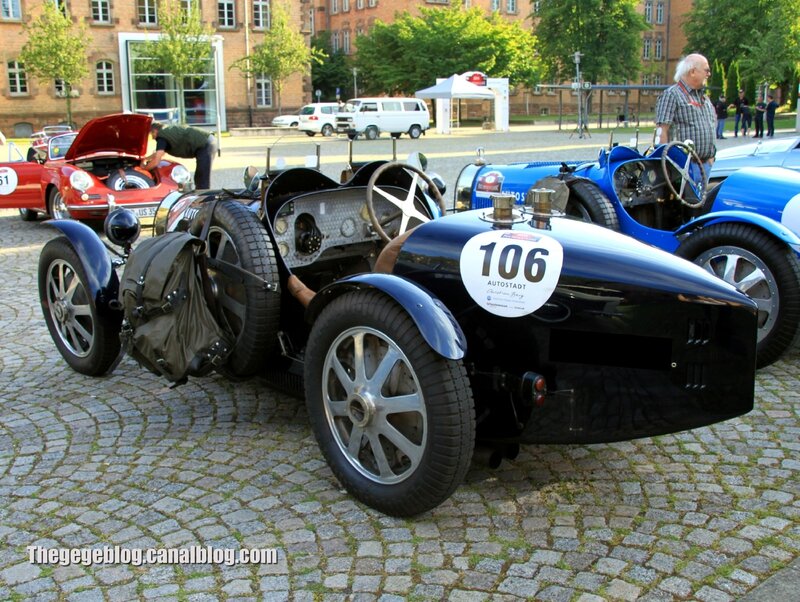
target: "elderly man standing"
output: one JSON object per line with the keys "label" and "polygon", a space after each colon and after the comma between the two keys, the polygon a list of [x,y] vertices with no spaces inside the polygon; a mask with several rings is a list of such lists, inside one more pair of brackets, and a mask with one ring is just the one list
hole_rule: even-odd
{"label": "elderly man standing", "polygon": [[659,98],[656,107],[657,141],[661,143],[690,140],[694,142],[694,149],[706,167],[706,173],[713,162],[716,152],[715,139],[717,118],[715,109],[711,101],[704,92],[705,83],[711,72],[706,58],[699,54],[690,54],[680,61],[676,68],[674,79],[676,83],[664,91]]}

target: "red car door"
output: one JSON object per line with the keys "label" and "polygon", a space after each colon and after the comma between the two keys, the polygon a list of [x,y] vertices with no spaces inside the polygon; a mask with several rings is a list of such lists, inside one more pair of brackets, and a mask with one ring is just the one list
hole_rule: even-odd
{"label": "red car door", "polygon": [[19,161],[15,162],[0,162],[0,208],[44,208],[41,183],[43,166],[36,162]]}

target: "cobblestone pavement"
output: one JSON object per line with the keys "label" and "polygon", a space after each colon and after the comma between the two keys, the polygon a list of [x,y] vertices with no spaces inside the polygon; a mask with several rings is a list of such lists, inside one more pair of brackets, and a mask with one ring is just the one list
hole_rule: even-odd
{"label": "cobblestone pavement", "polygon": [[[259,380],[233,384],[221,378],[195,379],[173,390],[126,358],[111,377],[92,379],[68,370],[48,336],[38,303],[35,269],[42,244],[55,233],[41,223],[23,223],[14,211],[0,211],[0,318],[4,335],[0,357],[0,600],[212,600],[216,599],[317,600],[685,600],[720,602],[740,599],[800,557],[800,353],[796,353],[758,373],[756,409],[742,418],[690,432],[610,445],[524,447],[519,457],[494,471],[475,466],[450,500],[432,512],[410,520],[388,518],[354,501],[338,486],[314,442],[302,402],[269,389]],[[275,565],[131,565],[61,566],[29,563],[27,546],[51,548],[212,546],[220,548],[278,548],[279,560]]]}

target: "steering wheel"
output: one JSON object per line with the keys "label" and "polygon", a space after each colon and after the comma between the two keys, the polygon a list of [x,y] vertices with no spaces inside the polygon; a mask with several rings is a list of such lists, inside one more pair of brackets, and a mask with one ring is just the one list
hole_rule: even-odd
{"label": "steering wheel", "polygon": [[[672,141],[664,149],[661,156],[662,169],[668,188],[682,204],[692,209],[700,208],[704,202],[706,194],[705,186],[706,178],[705,170],[702,161],[692,147],[682,142]],[[668,155],[671,148],[677,148],[686,154],[686,160],[682,166]],[[681,177],[679,190],[675,189],[668,165],[672,166]],[[700,181],[698,182],[691,176],[690,169],[694,162],[700,171]],[[695,203],[687,200],[685,196],[687,186],[698,199]]]}
{"label": "steering wheel", "polygon": [[[366,205],[372,225],[382,240],[388,243],[391,239],[383,227],[398,217],[402,216],[399,228],[395,236],[399,236],[409,229],[409,224],[412,219],[421,223],[429,221],[434,217],[427,211],[423,212],[417,207],[420,203],[416,197],[418,179],[425,183],[441,211],[443,216],[446,212],[445,203],[438,189],[430,178],[421,170],[411,165],[400,162],[387,162],[374,171],[368,183],[366,193]],[[378,181],[382,175],[391,170],[399,170],[399,168],[408,172],[412,175],[412,181],[405,198],[399,198],[391,191],[379,186]],[[398,211],[380,220],[375,209],[375,192],[397,207]]]}

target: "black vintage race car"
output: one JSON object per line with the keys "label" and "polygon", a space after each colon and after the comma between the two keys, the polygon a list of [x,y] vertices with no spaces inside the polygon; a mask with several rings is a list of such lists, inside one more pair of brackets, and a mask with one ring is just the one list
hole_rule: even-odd
{"label": "black vintage race car", "polygon": [[[511,456],[521,443],[584,443],[617,441],[691,429],[747,413],[753,406],[756,338],[756,305],[736,289],[689,262],[610,230],[560,215],[547,208],[548,192],[537,192],[537,207],[512,207],[502,195],[494,200],[497,207],[444,216],[438,189],[420,169],[402,163],[379,161],[365,164],[341,184],[313,169],[291,168],[262,181],[261,189],[169,195],[156,213],[156,237],[173,230],[200,231],[216,198],[208,234],[209,276],[222,319],[237,336],[226,369],[233,376],[267,375],[279,386],[296,388],[305,398],[313,431],[332,472],[355,498],[390,515],[414,515],[439,505],[458,487],[468,469],[477,443],[493,448],[496,457]],[[42,310],[56,345],[68,364],[83,374],[99,375],[114,367],[124,318],[119,303],[119,264],[136,257],[137,247],[113,259],[96,233],[76,221],[52,221],[61,234],[42,249],[39,279]],[[260,277],[268,286],[255,287],[217,267],[230,263]],[[111,216],[107,222],[113,241],[130,242]]]}

